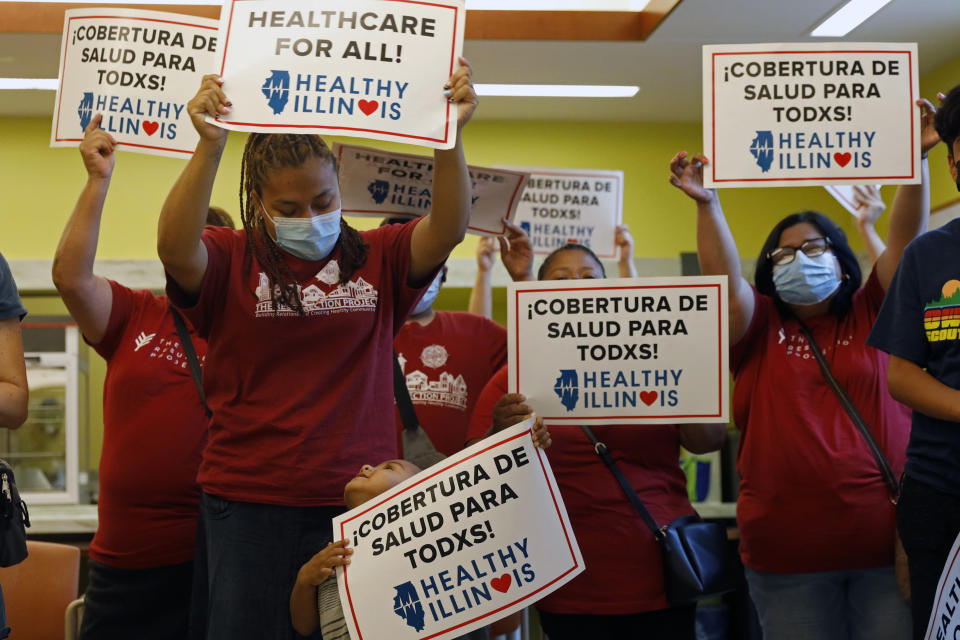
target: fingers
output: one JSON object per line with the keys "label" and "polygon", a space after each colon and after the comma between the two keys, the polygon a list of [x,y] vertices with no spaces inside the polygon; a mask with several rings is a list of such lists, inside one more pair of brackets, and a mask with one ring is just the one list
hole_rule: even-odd
{"label": "fingers", "polygon": [[[925,99],[921,98],[916,101],[917,106],[919,106],[922,113],[922,117],[928,117],[933,115],[936,113],[936,109],[931,102]],[[942,103],[942,94],[938,94],[938,97]]]}
{"label": "fingers", "polygon": [[223,83],[222,79],[213,74],[204,75],[199,91],[188,105],[188,110],[195,114],[203,113],[211,117],[228,114],[231,110],[231,104],[221,87]]}
{"label": "fingers", "polygon": [[85,135],[88,135],[95,131],[99,129],[99,126],[102,120],[102,114],[99,112],[97,112],[88,124],[84,131]]}
{"label": "fingers", "polygon": [[531,415],[530,417],[536,417],[532,435],[534,444],[537,448],[545,449],[550,448],[552,441],[549,431],[543,421],[539,416]]}

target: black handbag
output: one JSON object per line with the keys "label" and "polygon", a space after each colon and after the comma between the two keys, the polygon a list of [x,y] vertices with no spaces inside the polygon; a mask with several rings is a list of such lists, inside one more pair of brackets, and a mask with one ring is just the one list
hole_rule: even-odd
{"label": "black handbag", "polygon": [[664,526],[659,526],[612,458],[605,444],[599,441],[589,426],[580,427],[594,445],[594,449],[614,476],[642,520],[650,529],[661,550],[666,597],[671,606],[686,604],[734,590],[736,586],[735,571],[725,525],[715,522],[705,522],[696,514],[685,515]]}
{"label": "black handbag", "polygon": [[25,528],[30,526],[29,514],[25,503],[21,500],[19,492],[16,486],[13,470],[6,461],[0,459],[0,522],[2,522],[2,531],[0,531],[0,567],[8,567],[18,564],[27,557],[26,538]]}

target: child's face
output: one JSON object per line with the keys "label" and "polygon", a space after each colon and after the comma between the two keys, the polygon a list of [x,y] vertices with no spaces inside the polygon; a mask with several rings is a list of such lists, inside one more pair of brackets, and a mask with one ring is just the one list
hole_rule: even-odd
{"label": "child's face", "polygon": [[351,509],[384,492],[416,474],[421,470],[415,465],[405,460],[389,460],[375,467],[364,465],[356,476],[346,484],[344,491],[344,498],[347,508]]}

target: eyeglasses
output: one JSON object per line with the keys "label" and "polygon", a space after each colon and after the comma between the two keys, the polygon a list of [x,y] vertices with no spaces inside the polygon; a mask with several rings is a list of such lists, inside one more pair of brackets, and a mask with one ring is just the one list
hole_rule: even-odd
{"label": "eyeglasses", "polygon": [[771,260],[775,266],[783,266],[792,263],[796,256],[797,250],[801,251],[808,257],[814,258],[824,254],[831,245],[829,238],[823,237],[808,240],[799,246],[786,246],[780,247],[768,253],[767,258]]}

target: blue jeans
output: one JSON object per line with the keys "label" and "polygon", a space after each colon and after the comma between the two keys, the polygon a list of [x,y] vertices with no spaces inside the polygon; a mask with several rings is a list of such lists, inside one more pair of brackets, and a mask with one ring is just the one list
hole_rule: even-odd
{"label": "blue jeans", "polygon": [[751,597],[756,607],[765,639],[773,640],[908,640],[911,636],[911,619],[909,607],[898,592],[893,567],[801,574],[781,574],[758,571],[744,567]]}
{"label": "blue jeans", "polygon": [[[205,534],[208,572],[207,639],[244,639],[295,640],[301,638],[292,627],[289,610],[289,597],[300,567],[332,539],[332,518],[344,511],[343,507],[290,507],[230,501],[204,493],[201,504],[201,515]],[[319,629],[310,637],[321,640]]]}

